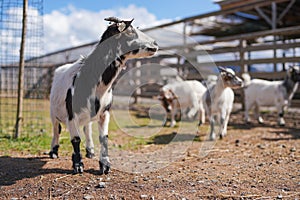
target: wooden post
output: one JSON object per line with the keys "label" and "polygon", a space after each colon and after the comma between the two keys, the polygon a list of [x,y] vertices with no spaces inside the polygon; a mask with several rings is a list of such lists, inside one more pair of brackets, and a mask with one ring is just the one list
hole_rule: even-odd
{"label": "wooden post", "polygon": [[245,63],[245,52],[244,48],[246,47],[246,41],[242,39],[240,39],[239,42],[239,51],[240,63],[241,71],[242,73],[247,72],[248,72],[248,69]]}
{"label": "wooden post", "polygon": [[[245,52],[244,48],[246,47],[246,40],[240,39],[239,42],[239,46],[240,62],[241,74],[244,73],[248,72],[248,69],[246,64],[245,63]],[[245,94],[244,96],[244,91],[242,88],[240,93],[241,97],[242,110],[245,110],[245,105],[244,100]]]}
{"label": "wooden post", "polygon": [[[272,22],[271,20],[272,24],[272,30],[275,30],[277,27],[277,6],[275,2],[272,2]],[[277,56],[276,47],[275,49],[274,47],[273,52],[273,58],[275,58],[276,60]],[[273,64],[274,71],[276,72],[277,70],[277,64],[275,61]],[[276,40],[277,38],[275,34],[273,37],[273,44],[276,45]]]}
{"label": "wooden post", "polygon": [[14,138],[18,138],[21,132],[22,122],[23,118],[22,114],[23,108],[23,97],[24,77],[24,72],[25,60],[24,56],[25,48],[25,44],[27,24],[27,16],[28,0],[23,0],[23,11],[22,30],[22,35],[20,47],[20,55],[19,66],[18,85],[18,96],[17,111],[15,129]]}

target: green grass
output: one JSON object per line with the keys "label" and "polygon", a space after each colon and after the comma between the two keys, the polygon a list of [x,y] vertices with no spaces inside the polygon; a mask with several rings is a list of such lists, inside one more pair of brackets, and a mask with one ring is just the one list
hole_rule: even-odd
{"label": "green grass", "polygon": [[[22,136],[40,135],[45,132],[49,132],[51,130],[49,112],[49,100],[31,99],[24,99],[23,108],[23,122],[22,120],[23,125]],[[3,134],[5,135],[10,134],[8,135],[13,135],[15,128],[16,117],[17,107],[17,102],[16,98],[0,98],[0,138]]]}
{"label": "green grass", "polygon": [[[24,104],[24,118],[22,130],[22,133],[18,139],[13,139],[12,137],[14,128],[16,107],[15,109],[14,99],[6,98],[0,98],[0,155],[4,155],[8,156],[16,152],[23,154],[30,154],[41,155],[49,151],[51,142],[52,135],[48,100],[39,100],[25,99]],[[188,122],[182,122],[178,123],[179,126],[174,128],[161,127],[162,120],[162,116],[153,115],[151,120],[148,116],[142,116],[135,111],[115,110],[113,109],[111,113],[111,118],[109,126],[109,138],[110,144],[114,144],[115,147],[127,150],[137,150],[148,145],[157,144],[159,145],[168,143],[173,137],[173,133],[181,130],[179,130],[180,125],[189,126],[195,126],[195,124]],[[63,127],[60,137],[60,147],[59,151],[60,155],[68,154],[69,156],[72,151],[72,147],[69,134],[64,126]],[[93,137],[97,153],[99,150],[99,136],[97,123],[93,123]],[[84,153],[85,136],[82,136],[83,144],[81,147]]]}

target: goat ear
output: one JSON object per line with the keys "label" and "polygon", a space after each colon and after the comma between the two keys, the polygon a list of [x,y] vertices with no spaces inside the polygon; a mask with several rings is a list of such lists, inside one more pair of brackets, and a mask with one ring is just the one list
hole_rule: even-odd
{"label": "goat ear", "polygon": [[123,32],[125,29],[127,27],[125,22],[121,22],[117,23],[117,25],[119,32]]}
{"label": "goat ear", "polygon": [[132,20],[128,21],[124,21],[124,22],[126,25],[126,27],[129,27],[133,21],[135,19],[133,18]]}
{"label": "goat ear", "polygon": [[226,68],[222,67],[219,66],[218,68],[220,72],[227,72]]}
{"label": "goat ear", "polygon": [[173,95],[173,97],[174,99],[178,99],[178,96],[171,90],[168,91]]}

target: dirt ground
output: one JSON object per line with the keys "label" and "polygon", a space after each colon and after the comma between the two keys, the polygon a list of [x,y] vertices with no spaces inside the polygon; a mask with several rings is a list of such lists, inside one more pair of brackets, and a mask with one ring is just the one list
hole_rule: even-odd
{"label": "dirt ground", "polygon": [[[15,153],[10,157],[0,156],[0,199],[135,199],[254,199],[300,199],[300,113],[289,113],[286,117],[286,127],[277,127],[276,118],[268,114],[264,115],[266,121],[264,125],[259,125],[255,122],[249,125],[242,124],[242,113],[233,113],[231,117],[227,135],[223,140],[218,140],[212,149],[203,158],[199,153],[202,142],[196,141],[188,148],[183,157],[156,171],[144,173],[128,173],[112,167],[110,174],[99,176],[98,171],[98,158],[90,159],[84,158],[85,172],[81,175],[72,175],[70,156],[62,156],[55,160],[50,159],[45,155],[28,155],[24,153]],[[150,148],[154,148],[159,145],[152,144]],[[204,138],[204,134],[200,134],[200,138]]]}

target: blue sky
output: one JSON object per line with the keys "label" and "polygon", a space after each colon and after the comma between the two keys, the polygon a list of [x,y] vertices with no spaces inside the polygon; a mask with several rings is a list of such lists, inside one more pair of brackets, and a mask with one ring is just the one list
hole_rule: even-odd
{"label": "blue sky", "polygon": [[211,0],[126,0],[84,0],[44,0],[44,38],[46,46],[45,52],[50,52],[79,45],[98,40],[100,35],[106,28],[108,23],[103,20],[105,17],[114,16],[124,19],[130,19],[134,18],[134,25],[142,28],[150,27],[182,18],[202,14],[213,11],[219,10],[219,6]]}
{"label": "blue sky", "polygon": [[172,18],[172,19],[192,16],[217,10],[220,7],[211,0],[103,0],[105,1],[95,0],[44,0],[44,13],[47,14],[54,10],[58,10],[63,9],[71,5],[79,9],[81,9],[93,11],[97,11],[105,9],[114,9],[122,7],[128,7],[128,5],[133,4],[138,7],[142,7],[146,8],[149,12],[153,14],[159,19]]}

